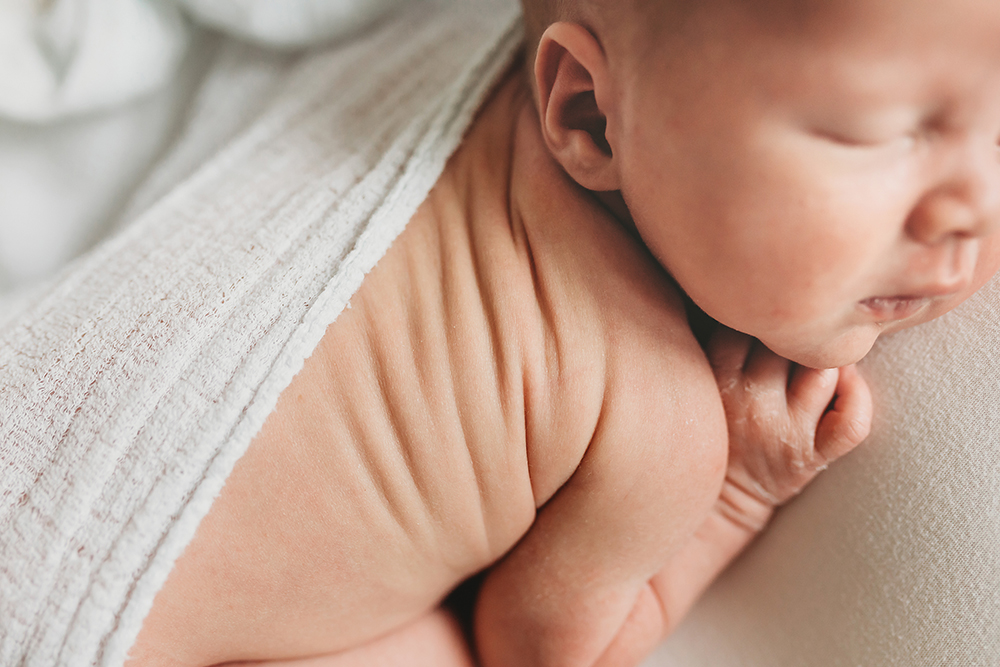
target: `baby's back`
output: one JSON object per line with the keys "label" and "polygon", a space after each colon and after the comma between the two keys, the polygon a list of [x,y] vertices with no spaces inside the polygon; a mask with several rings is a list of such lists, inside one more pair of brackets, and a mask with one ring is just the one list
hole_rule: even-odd
{"label": "baby's back", "polygon": [[[375,637],[433,607],[455,584],[505,555],[536,522],[536,510],[569,485],[595,500],[562,502],[586,516],[593,501],[613,515],[622,489],[638,489],[656,499],[640,502],[640,514],[687,502],[711,503],[725,460],[725,427],[713,377],[687,326],[680,297],[655,261],[597,202],[569,181],[546,153],[526,89],[514,74],[496,91],[422,207],[319,344],[236,469],[155,604],[139,642],[184,644],[181,663],[286,657],[333,651]],[[199,592],[198,615],[190,612],[193,590]]]}

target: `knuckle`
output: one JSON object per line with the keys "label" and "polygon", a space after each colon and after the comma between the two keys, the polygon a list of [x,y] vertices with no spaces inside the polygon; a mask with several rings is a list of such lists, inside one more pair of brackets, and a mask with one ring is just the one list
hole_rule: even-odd
{"label": "knuckle", "polygon": [[853,445],[859,444],[867,438],[870,433],[871,425],[869,421],[861,418],[853,418],[849,419],[845,419],[842,424],[840,436],[842,439]]}

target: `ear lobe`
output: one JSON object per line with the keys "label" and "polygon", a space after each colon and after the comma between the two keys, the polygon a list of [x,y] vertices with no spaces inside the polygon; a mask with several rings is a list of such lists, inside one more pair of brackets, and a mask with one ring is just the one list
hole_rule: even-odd
{"label": "ear lobe", "polygon": [[542,132],[550,151],[569,175],[584,188],[595,191],[619,190],[618,177],[612,147],[607,138],[607,116],[600,103],[605,92],[600,88],[608,83],[607,65],[603,51],[594,36],[582,25],[556,22],[547,29],[540,40],[535,63],[535,77],[538,90]]}

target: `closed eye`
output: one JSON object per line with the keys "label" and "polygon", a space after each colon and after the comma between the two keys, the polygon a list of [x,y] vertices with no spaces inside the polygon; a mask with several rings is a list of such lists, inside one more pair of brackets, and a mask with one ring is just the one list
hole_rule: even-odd
{"label": "closed eye", "polygon": [[914,143],[932,131],[932,127],[928,122],[929,118],[925,108],[906,104],[863,111],[830,109],[807,120],[804,126],[815,138],[843,147],[863,149],[870,149],[911,147]]}
{"label": "closed eye", "polygon": [[906,132],[877,136],[822,128],[812,129],[812,135],[819,139],[835,145],[849,148],[868,149],[893,148],[911,147],[918,141],[918,132]]}

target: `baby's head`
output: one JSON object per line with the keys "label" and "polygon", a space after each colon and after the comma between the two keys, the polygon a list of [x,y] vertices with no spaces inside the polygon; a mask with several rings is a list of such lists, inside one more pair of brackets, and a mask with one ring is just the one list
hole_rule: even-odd
{"label": "baby's head", "polygon": [[545,141],[571,178],[601,197],[635,228],[655,256],[697,304],[718,321],[756,337],[782,356],[817,367],[844,365],[863,357],[880,333],[897,330],[939,316],[965,299],[1000,266],[1000,64],[1000,1],[991,0],[524,0],[530,46],[538,45],[533,74]]}

